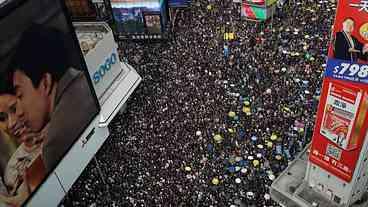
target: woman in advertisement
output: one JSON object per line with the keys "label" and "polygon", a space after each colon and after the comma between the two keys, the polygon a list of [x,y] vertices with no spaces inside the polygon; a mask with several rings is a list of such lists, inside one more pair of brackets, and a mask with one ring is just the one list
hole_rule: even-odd
{"label": "woman in advertisement", "polygon": [[[4,146],[9,145],[17,149],[5,151],[3,148],[1,156],[9,158],[5,166],[1,169],[0,192],[0,206],[19,206],[26,200],[30,193],[30,189],[27,180],[27,172],[41,155],[41,147],[43,139],[40,134],[30,133],[28,129],[24,125],[23,121],[19,120],[15,113],[16,113],[16,98],[12,93],[12,89],[10,81],[6,80],[5,75],[1,75],[0,84],[0,136],[1,142]],[[10,153],[7,155],[4,153],[6,152]]]}

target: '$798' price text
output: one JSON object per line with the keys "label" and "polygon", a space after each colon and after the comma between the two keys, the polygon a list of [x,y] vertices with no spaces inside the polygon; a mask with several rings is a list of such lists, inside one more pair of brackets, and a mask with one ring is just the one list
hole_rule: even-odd
{"label": "'$798' price text", "polygon": [[367,78],[368,76],[368,65],[362,65],[346,63],[341,63],[340,66],[335,66],[333,73],[336,74],[340,75],[357,76],[360,78]]}

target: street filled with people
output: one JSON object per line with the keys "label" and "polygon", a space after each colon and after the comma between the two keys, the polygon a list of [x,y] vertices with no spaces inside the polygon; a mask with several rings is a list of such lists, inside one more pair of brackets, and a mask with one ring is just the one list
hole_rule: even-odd
{"label": "street filled with people", "polygon": [[[274,18],[264,22],[246,21],[240,14],[240,4],[227,0],[196,0],[187,8],[177,12],[171,31],[170,39],[158,43],[120,42],[121,57],[134,67],[144,80],[128,101],[126,111],[115,118],[110,127],[110,136],[96,155],[96,161],[91,162],[62,202],[61,206],[237,206],[279,206],[270,197],[269,188],[273,181],[306,146],[311,138],[327,54],[330,33],[336,5],[326,0],[308,0],[287,2],[275,12]],[[224,40],[224,33],[234,33],[234,40]]]}

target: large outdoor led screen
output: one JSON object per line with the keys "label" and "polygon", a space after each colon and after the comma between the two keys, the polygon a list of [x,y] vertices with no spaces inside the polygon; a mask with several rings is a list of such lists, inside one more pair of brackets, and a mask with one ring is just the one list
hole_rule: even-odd
{"label": "large outdoor led screen", "polygon": [[[157,28],[162,28],[161,24],[165,22],[165,7],[164,0],[112,0],[111,3],[113,14],[117,28],[118,32],[123,34],[140,33],[150,33],[150,31],[157,31]],[[160,17],[160,27],[156,26],[156,29],[152,29],[150,24],[145,26],[145,22],[152,22],[149,20],[153,20],[157,22],[155,18]],[[146,21],[148,17],[149,21]]]}
{"label": "large outdoor led screen", "polygon": [[65,5],[59,0],[16,0],[0,7],[0,116],[0,206],[19,206],[25,203],[54,169],[99,111],[99,106],[95,95],[91,88],[91,82],[72,25],[65,13]]}

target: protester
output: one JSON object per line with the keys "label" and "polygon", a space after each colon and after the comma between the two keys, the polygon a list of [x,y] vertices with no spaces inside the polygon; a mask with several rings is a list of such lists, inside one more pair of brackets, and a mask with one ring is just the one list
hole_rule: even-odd
{"label": "protester", "polygon": [[[61,205],[85,206],[278,206],[270,199],[269,187],[274,179],[305,146],[310,141],[325,61],[335,5],[327,1],[303,1],[285,3],[273,20],[272,29],[270,22],[262,23],[248,22],[240,18],[239,5],[229,0],[213,1],[195,0],[190,7],[178,13],[173,31],[176,37],[166,42],[151,44],[121,42],[121,55],[133,65],[144,79],[131,98],[125,113],[116,117],[111,126],[111,135],[97,155],[104,177],[99,176],[95,161],[90,164],[69,192]],[[235,35],[235,40],[225,42],[222,28],[227,27],[232,24]],[[224,58],[224,45],[228,45],[229,58]]]}

